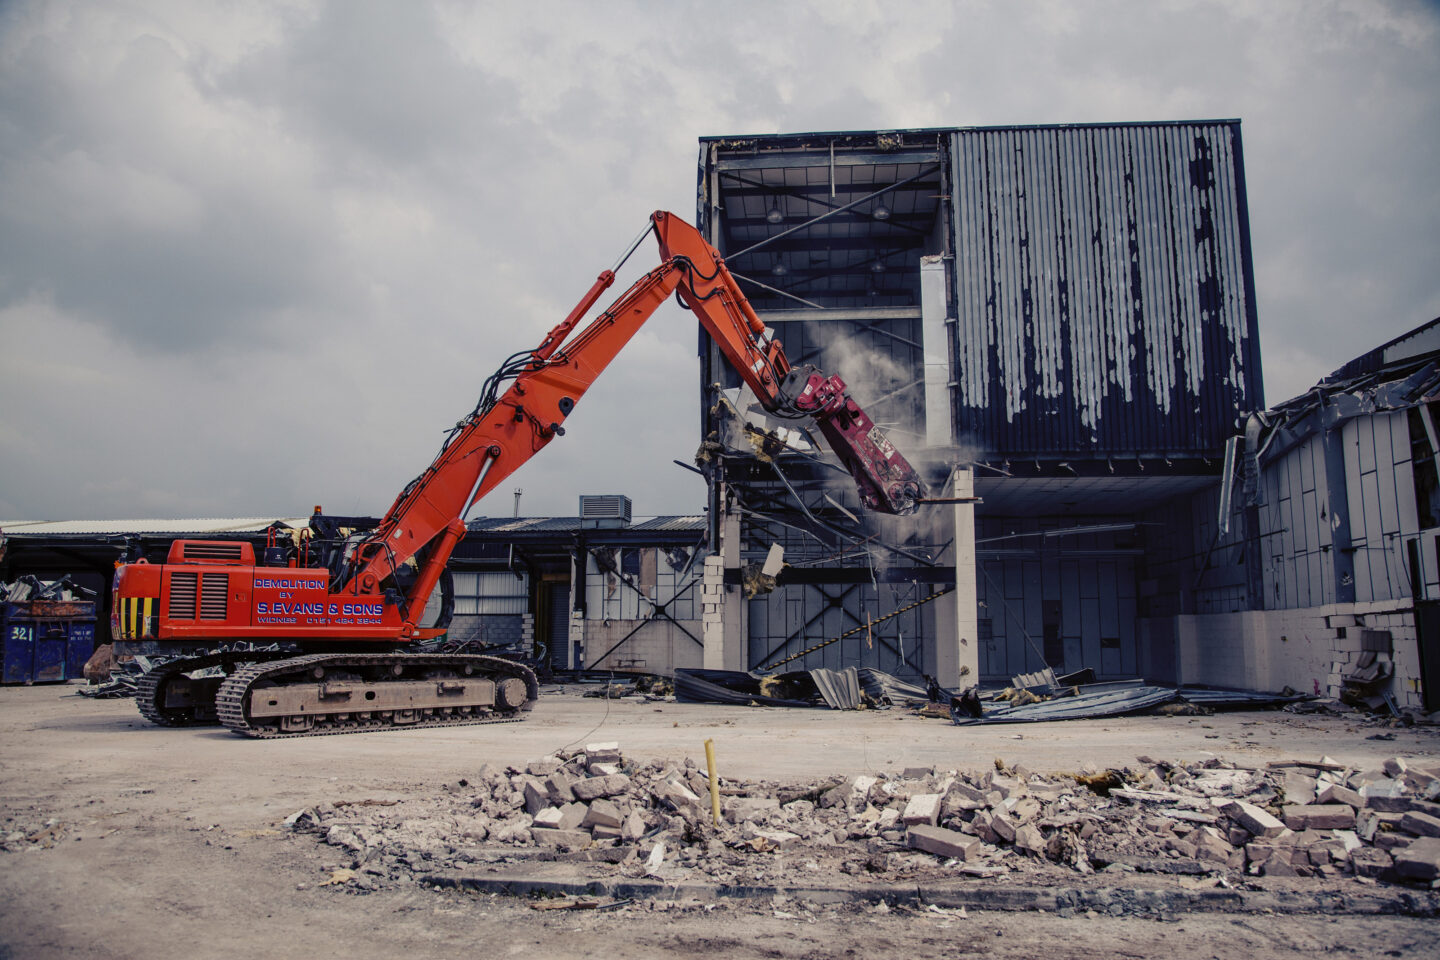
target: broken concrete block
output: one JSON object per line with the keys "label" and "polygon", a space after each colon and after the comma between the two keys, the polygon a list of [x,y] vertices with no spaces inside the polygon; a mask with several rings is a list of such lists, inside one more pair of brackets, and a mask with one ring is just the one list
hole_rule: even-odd
{"label": "broken concrete block", "polygon": [[788,813],[800,818],[807,818],[813,816],[815,811],[815,805],[812,801],[801,799],[783,805],[783,809]]}
{"label": "broken concrete block", "polygon": [[754,797],[733,798],[725,812],[725,818],[733,823],[741,823],[747,820],[763,819],[779,809],[779,800],[774,798]]}
{"label": "broken concrete block", "polygon": [[621,828],[621,839],[627,841],[639,840],[645,833],[646,825],[642,816],[637,812],[632,812],[625,820]]}
{"label": "broken concrete block", "polygon": [[1374,797],[1395,798],[1403,796],[1404,790],[1402,781],[1382,777],[1363,784],[1359,789],[1360,795],[1368,800]]}
{"label": "broken concrete block", "polygon": [[976,788],[961,780],[955,780],[947,792],[947,800],[950,795],[957,795],[981,805],[986,802],[987,791]]}
{"label": "broken concrete block", "polygon": [[850,783],[847,799],[847,804],[852,805],[858,804],[862,805],[867,802],[871,791],[879,780],[875,776],[862,775],[854,778]]}
{"label": "broken concrete block", "polygon": [[630,784],[630,778],[623,774],[615,774],[606,776],[586,778],[575,782],[572,786],[572,790],[577,799],[587,801],[603,797],[611,797],[624,793]]}
{"label": "broken concrete block", "polygon": [[982,845],[978,838],[940,827],[926,824],[918,824],[908,828],[908,843],[911,848],[945,857],[966,860]]}
{"label": "broken concrete block", "polygon": [[991,818],[989,826],[991,831],[1001,842],[1014,843],[1017,835],[1016,826],[1005,814],[996,812]]}
{"label": "broken concrete block", "polygon": [[1385,760],[1382,765],[1386,773],[1393,778],[1400,778],[1409,769],[1408,765],[1402,758],[1394,757]]}
{"label": "broken concrete block", "polygon": [[620,773],[620,767],[617,763],[609,762],[594,762],[587,765],[586,771],[591,777],[606,776]]}
{"label": "broken concrete block", "polygon": [[587,744],[584,751],[586,763],[609,762],[618,762],[622,759],[618,742],[596,742],[598,743]]}
{"label": "broken concrete block", "polygon": [[1415,838],[1397,833],[1378,833],[1374,840],[1374,846],[1392,853],[1397,849],[1409,846]]}
{"label": "broken concrete block", "polygon": [[579,829],[588,813],[588,807],[584,803],[572,802],[561,806],[560,810],[562,815],[560,821],[557,825],[557,829],[566,830]]}
{"label": "broken concrete block", "polygon": [[1253,835],[1259,837],[1276,837],[1285,829],[1285,825],[1261,808],[1240,800],[1232,800],[1222,804],[1219,808]]}
{"label": "broken concrete block", "polygon": [[545,781],[545,785],[552,803],[561,804],[573,801],[574,795],[571,786],[571,779],[568,774],[562,771],[555,771]]}
{"label": "broken concrete block", "polygon": [[1440,818],[1426,814],[1412,811],[1403,814],[1399,824],[1401,830],[1420,837],[1440,837]]}
{"label": "broken concrete block", "polygon": [[768,551],[766,558],[762,563],[761,572],[765,577],[776,577],[784,567],[784,547],[778,543],[772,543]]}
{"label": "broken concrete block", "polygon": [[592,838],[588,832],[583,830],[535,829],[530,832],[531,838],[536,845],[571,850],[583,849],[591,844]]}
{"label": "broken concrete block", "polygon": [[993,775],[990,780],[990,790],[1000,792],[1002,800],[1014,796],[1024,795],[1026,789],[1025,784],[1019,780],[999,775]]}
{"label": "broken concrete block", "polygon": [[1440,838],[1425,836],[1416,840],[1407,847],[1395,852],[1393,860],[1396,873],[1404,878],[1420,880],[1434,880],[1440,877]]}
{"label": "broken concrete block", "polygon": [[902,779],[921,780],[925,779],[932,775],[934,771],[932,767],[908,767],[903,770],[902,775]]}
{"label": "broken concrete block", "polygon": [[762,840],[772,848],[783,848],[801,840],[799,835],[788,831],[766,830],[755,830],[754,837]]}
{"label": "broken concrete block", "polygon": [[900,817],[900,821],[908,826],[922,824],[935,825],[939,817],[943,797],[939,794],[920,794],[911,798],[907,803],[903,812]]}
{"label": "broken concrete block", "polygon": [[592,827],[601,826],[618,829],[623,822],[623,818],[617,806],[608,799],[596,799],[591,803],[588,811],[581,824],[582,827]]}
{"label": "broken concrete block", "polygon": [[1371,810],[1383,813],[1393,813],[1398,814],[1403,813],[1411,809],[1413,801],[1403,796],[1372,796],[1365,799],[1365,808]]}
{"label": "broken concrete block", "polygon": [[544,829],[559,829],[563,816],[562,810],[558,807],[550,807],[535,814],[533,826]]}
{"label": "broken concrete block", "polygon": [[1362,846],[1351,851],[1349,855],[1349,862],[1356,876],[1371,878],[1376,878],[1391,868],[1393,861],[1391,855],[1382,850]]}
{"label": "broken concrete block", "polygon": [[1167,849],[1177,852],[1181,858],[1188,859],[1193,859],[1197,857],[1198,849],[1196,844],[1187,840],[1172,838],[1166,841],[1166,845]]}
{"label": "broken concrete block", "polygon": [[1384,827],[1391,829],[1397,829],[1404,815],[1399,813],[1388,813],[1365,809],[1357,813],[1356,832],[1364,841],[1373,841],[1377,831]]}
{"label": "broken concrete block", "polygon": [[1358,793],[1340,784],[1330,784],[1317,797],[1315,802],[1319,804],[1344,804],[1358,810],[1365,805],[1365,799]]}
{"label": "broken concrete block", "polygon": [[1263,862],[1262,872],[1264,876],[1296,877],[1300,875],[1295,866],[1287,859],[1283,857],[1273,857]]}
{"label": "broken concrete block", "polygon": [[1310,804],[1308,805],[1286,805],[1283,809],[1285,820],[1285,825],[1294,830],[1351,829],[1355,826],[1355,810],[1346,804]]}
{"label": "broken concrete block", "polygon": [[700,797],[677,779],[667,779],[659,784],[654,790],[655,796],[677,811],[693,807],[698,807]]}
{"label": "broken concrete block", "polygon": [[595,841],[615,840],[621,838],[622,830],[618,827],[612,827],[604,825],[595,825],[590,832]]}
{"label": "broken concrete block", "polygon": [[1046,845],[1044,837],[1040,830],[1032,824],[1024,824],[1016,829],[1014,845],[1016,849],[1038,856],[1044,856]]}
{"label": "broken concrete block", "polygon": [[1008,814],[1015,823],[1022,823],[1030,821],[1039,815],[1041,811],[1040,803],[1031,797],[1019,798],[1011,797],[1006,800],[1008,807]]}
{"label": "broken concrete block", "polygon": [[1291,771],[1286,774],[1283,784],[1283,790],[1286,801],[1290,804],[1299,805],[1307,805],[1315,802],[1317,793],[1317,781],[1313,778]]}
{"label": "broken concrete block", "polygon": [[543,779],[553,774],[561,768],[562,764],[560,760],[552,756],[528,763],[526,769],[527,774]]}
{"label": "broken concrete block", "polygon": [[524,808],[527,813],[533,816],[551,805],[551,799],[547,788],[539,781],[528,778],[523,787],[524,803]]}

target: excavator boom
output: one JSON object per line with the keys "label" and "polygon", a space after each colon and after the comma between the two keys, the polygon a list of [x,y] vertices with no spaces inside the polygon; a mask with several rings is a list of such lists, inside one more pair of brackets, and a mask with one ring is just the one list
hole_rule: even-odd
{"label": "excavator boom", "polygon": [[[849,394],[843,381],[807,366],[791,367],[781,344],[754,311],[719,254],[693,226],[673,214],[658,210],[650,220],[663,257],[661,265],[649,272],[578,333],[571,333],[615,277],[612,271],[603,272],[578,305],[534,350],[515,355],[492,379],[475,410],[459,423],[430,467],[403,491],[373,534],[355,551],[353,572],[342,578],[343,585],[362,593],[372,592],[409,559],[423,554],[420,573],[406,596],[407,620],[413,626],[463,530],[469,509],[565,430],[562,424],[593,382],[659,306],[673,294],[690,310],[766,408],[783,416],[812,418],[831,447],[854,478],[862,501],[871,510],[893,514],[912,513],[925,490],[920,476]],[[497,388],[504,379],[512,381],[502,395]]]}

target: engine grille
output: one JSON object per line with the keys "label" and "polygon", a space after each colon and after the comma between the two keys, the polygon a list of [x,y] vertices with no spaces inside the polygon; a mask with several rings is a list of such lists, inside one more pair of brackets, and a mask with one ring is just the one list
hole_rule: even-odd
{"label": "engine grille", "polygon": [[211,560],[240,562],[243,558],[243,545],[239,542],[227,543],[199,542],[201,543],[186,543],[183,549],[183,557],[187,560]]}
{"label": "engine grille", "polygon": [[167,611],[169,619],[194,619],[196,614],[198,573],[175,572],[171,575]]}
{"label": "engine grille", "polygon": [[205,573],[202,578],[200,600],[200,620],[225,620],[227,615],[228,575],[219,573]]}

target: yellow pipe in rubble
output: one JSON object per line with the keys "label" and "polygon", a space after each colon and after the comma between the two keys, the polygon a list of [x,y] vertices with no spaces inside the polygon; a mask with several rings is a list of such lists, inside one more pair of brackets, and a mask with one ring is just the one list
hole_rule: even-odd
{"label": "yellow pipe in rubble", "polygon": [[713,739],[706,739],[705,746],[708,778],[709,778],[713,820],[716,827],[720,826],[720,798],[713,743]]}

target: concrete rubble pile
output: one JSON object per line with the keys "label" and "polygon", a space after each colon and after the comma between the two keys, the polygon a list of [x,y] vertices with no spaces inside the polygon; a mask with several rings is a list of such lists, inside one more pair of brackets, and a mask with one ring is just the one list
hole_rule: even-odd
{"label": "concrete rubble pile", "polygon": [[629,763],[614,744],[590,744],[584,751],[531,762],[524,771],[484,766],[474,780],[449,785],[439,797],[319,806],[294,813],[286,823],[344,851],[358,891],[422,878],[497,870],[497,864],[557,860],[602,864],[615,876],[729,884],[936,880],[991,876],[1031,882],[1099,872],[1169,874],[1224,887],[1267,876],[1416,884],[1440,889],[1440,767],[1421,769],[1397,757],[1372,770],[1354,770],[1332,762],[1278,762],[1254,769],[1213,760],[1186,764],[1139,758],[1132,768],[1048,775],[1001,763],[982,773],[919,769],[803,784],[720,781],[722,823],[713,824],[709,780],[693,761]]}

